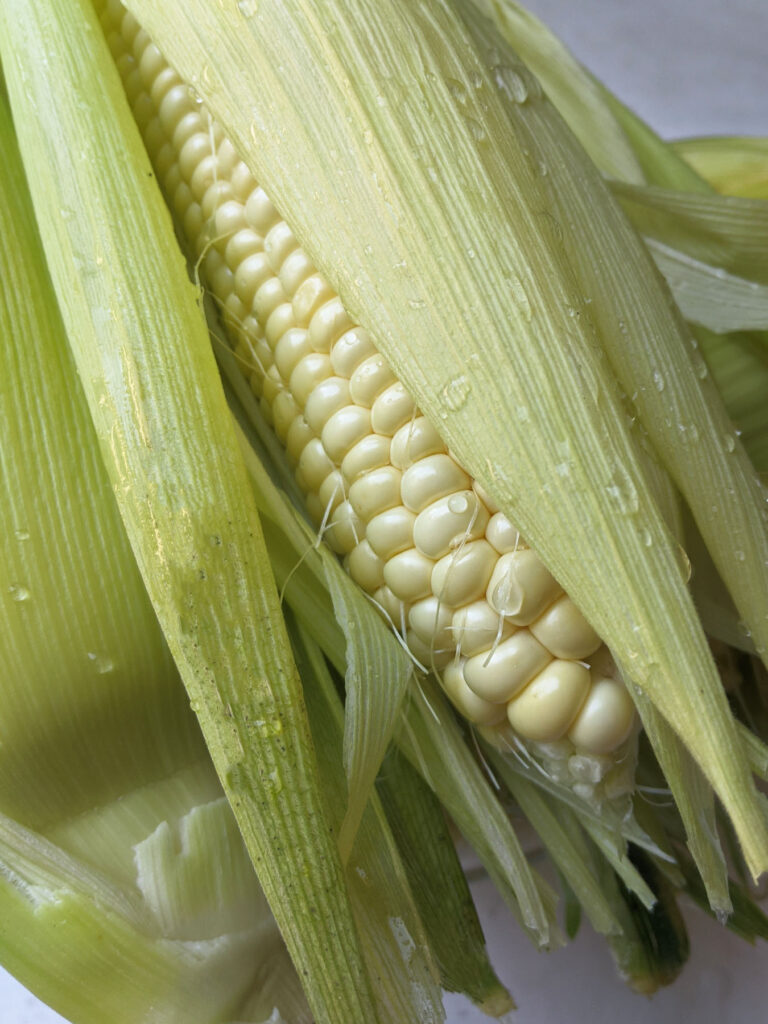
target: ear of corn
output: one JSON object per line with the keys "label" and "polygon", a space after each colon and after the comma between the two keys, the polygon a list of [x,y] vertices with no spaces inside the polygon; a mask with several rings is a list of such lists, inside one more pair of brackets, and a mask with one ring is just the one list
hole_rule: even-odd
{"label": "ear of corn", "polygon": [[[619,661],[684,737],[732,814],[753,868],[758,872],[766,847],[764,810],[749,781],[748,770],[679,571],[677,550],[660,521],[637,463],[614,380],[607,372],[579,296],[585,290],[594,300],[588,314],[606,345],[624,313],[631,338],[647,323],[666,375],[680,375],[682,391],[675,395],[719,441],[728,428],[710,394],[706,400],[644,256],[609,211],[615,235],[601,243],[620,250],[600,266],[630,266],[641,277],[645,308],[628,292],[629,278],[611,280],[627,310],[595,279],[572,289],[573,259],[566,264],[557,231],[534,215],[533,195],[553,198],[546,175],[523,154],[544,152],[534,142],[533,125],[557,133],[544,102],[485,27],[468,31],[443,4],[425,18],[389,4],[385,18],[365,5],[324,5],[321,19],[311,4],[216,13],[195,4],[156,11],[138,0],[130,5],[182,74],[202,92],[313,259],[329,276],[349,309],[374,335],[377,345],[464,464],[499,501],[619,657]],[[716,455],[718,480],[731,479],[735,495],[717,513],[743,523],[732,537],[709,519],[706,538],[754,628],[762,627],[757,587],[764,581],[762,499],[742,459]],[[715,484],[708,466],[665,433],[671,391],[659,392],[637,344],[626,351],[613,340],[612,355],[633,392],[639,378],[649,383],[637,400],[642,419],[700,511]],[[557,178],[587,220],[587,239],[610,201],[586,171],[587,198],[558,159]],[[521,409],[529,417],[525,451],[510,442],[507,424],[520,422]],[[736,544],[750,550],[751,578],[732,568]],[[588,582],[608,572],[613,582],[609,602],[603,602]],[[567,334],[554,326],[553,310],[574,309]],[[517,284],[492,277],[491,266],[514,266]],[[577,552],[562,535],[589,534],[591,544]],[[460,82],[467,105],[456,99],[447,80]],[[569,475],[558,474],[565,437]],[[320,21],[337,29],[321,35],[313,30]],[[535,262],[527,245],[536,222]],[[417,55],[411,45],[415,31],[423,44]],[[439,261],[431,241],[442,239]],[[644,566],[641,579],[628,566]]]}

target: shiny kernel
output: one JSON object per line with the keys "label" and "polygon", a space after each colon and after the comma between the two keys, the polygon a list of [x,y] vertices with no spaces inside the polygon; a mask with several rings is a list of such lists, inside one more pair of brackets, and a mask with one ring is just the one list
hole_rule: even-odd
{"label": "shiny kernel", "polygon": [[170,89],[180,84],[181,80],[176,72],[171,67],[165,67],[163,71],[155,77],[148,89],[149,95],[156,109],[159,105],[164,97]]}
{"label": "shiny kernel", "polygon": [[432,588],[436,596],[449,606],[460,607],[476,600],[484,593],[498,555],[485,539],[470,542],[445,556],[436,563],[432,575]]}
{"label": "shiny kernel", "polygon": [[187,183],[182,180],[177,187],[172,198],[172,204],[177,217],[183,217],[193,201],[193,197],[190,189]]}
{"label": "shiny kernel", "polygon": [[488,517],[487,511],[471,490],[457,492],[439,499],[420,512],[414,525],[414,544],[423,553],[433,559],[440,558],[461,542],[479,538],[483,536]]}
{"label": "shiny kernel", "polygon": [[245,205],[252,191],[256,188],[256,184],[250,171],[245,163],[239,160],[233,169],[231,179],[234,192],[238,199]]}
{"label": "shiny kernel", "polygon": [[423,555],[414,548],[409,548],[387,560],[384,566],[384,580],[395,595],[405,602],[409,603],[427,597],[431,592],[431,580],[434,562]]}
{"label": "shiny kernel", "polygon": [[346,499],[336,507],[329,521],[325,538],[336,553],[343,555],[350,553],[366,536],[365,525],[355,512],[350,502]]}
{"label": "shiny kernel", "polygon": [[342,334],[331,348],[330,355],[334,370],[338,375],[351,379],[356,368],[366,359],[376,352],[368,333],[361,327],[353,327]]}
{"label": "shiny kernel", "polygon": [[[207,119],[203,117],[199,110],[196,108],[191,110],[183,116],[173,128],[171,140],[174,151],[178,152],[186,142],[190,138],[194,135],[205,132],[207,124]],[[164,124],[166,132],[168,129]]]}
{"label": "shiny kernel", "polygon": [[296,418],[300,416],[301,411],[290,392],[286,390],[280,392],[275,398],[272,408],[274,430],[280,440],[284,443],[289,430]]}
{"label": "shiny kernel", "polygon": [[469,657],[482,652],[488,652],[494,643],[502,641],[512,634],[514,627],[500,617],[496,611],[483,599],[463,606],[454,612],[452,623],[454,642],[463,655]]}
{"label": "shiny kernel", "polygon": [[[350,404],[349,391],[349,384],[346,379],[334,376],[317,383],[307,398],[304,411],[305,418],[311,427],[319,433],[332,415],[337,411]],[[305,357],[304,363],[316,356]]]}
{"label": "shiny kernel", "polygon": [[290,228],[285,221],[280,220],[265,234],[265,250],[276,273],[278,273],[286,259],[298,246],[298,242]]}
{"label": "shiny kernel", "polygon": [[313,437],[305,446],[299,457],[298,468],[307,489],[313,491],[317,491],[325,479],[335,468],[325,451],[319,438]]}
{"label": "shiny kernel", "polygon": [[578,662],[559,660],[554,660],[530,682],[520,695],[507,704],[507,715],[509,722],[518,734],[526,739],[542,742],[551,742],[559,739],[566,733],[576,717],[590,689],[590,671]]}
{"label": "shiny kernel", "polygon": [[525,548],[499,557],[487,589],[487,600],[495,610],[504,615],[517,625],[527,625],[540,616],[545,609],[561,594],[562,590],[535,553],[530,549]]}
{"label": "shiny kernel", "polygon": [[407,609],[404,603],[397,598],[387,586],[382,586],[375,591],[372,595],[373,599],[383,612],[389,619],[396,630],[402,633],[406,632],[406,621]]}
{"label": "shiny kernel", "polygon": [[[185,115],[197,112],[197,105],[189,87],[185,84],[179,84],[168,91],[161,102],[157,112],[165,130],[169,136],[173,136],[175,128]],[[189,137],[200,137],[202,132],[195,136]]]}
{"label": "shiny kernel", "polygon": [[[315,313],[322,303],[326,303],[333,293],[330,287],[320,275],[313,273],[300,284],[292,296],[292,303],[296,320],[303,326],[308,326],[313,318]],[[329,344],[326,351],[330,348]]]}
{"label": "shiny kernel", "polygon": [[286,451],[290,458],[297,461],[309,441],[316,438],[315,432],[313,432],[302,415],[296,418],[291,425],[286,437]]}
{"label": "shiny kernel", "polygon": [[411,396],[400,382],[396,382],[380,394],[373,403],[371,412],[373,429],[378,433],[391,436],[402,426],[413,420],[415,412],[415,404]]}
{"label": "shiny kernel", "polygon": [[385,466],[378,469],[373,470],[353,483],[349,489],[349,499],[359,516],[366,522],[376,515],[388,509],[400,504],[400,491],[401,473],[392,466]]}
{"label": "shiny kernel", "polygon": [[279,270],[278,275],[286,293],[292,298],[296,291],[310,275],[314,273],[315,269],[309,257],[301,248],[297,248],[286,257]]}
{"label": "shiny kernel", "polygon": [[275,367],[271,365],[264,376],[263,391],[263,397],[271,406],[278,394],[285,389],[283,384]]}
{"label": "shiny kernel", "polygon": [[306,330],[299,328],[291,328],[282,335],[274,349],[274,358],[275,364],[282,378],[286,381],[290,380],[291,375],[301,359],[312,351],[308,339]]}
{"label": "shiny kernel", "polygon": [[624,685],[619,681],[609,678],[593,679],[592,688],[568,733],[568,737],[578,750],[597,755],[610,753],[623,743],[631,733],[635,718],[634,705]]}
{"label": "shiny kernel", "polygon": [[289,384],[290,389],[299,405],[304,406],[311,394],[318,384],[332,376],[332,366],[328,357],[319,353],[310,352],[299,360],[291,374]]}
{"label": "shiny kernel", "polygon": [[[230,201],[216,211],[215,232],[220,237],[229,238],[225,245],[224,252],[225,259],[229,267],[235,272],[245,260],[263,250],[262,238],[249,228],[240,228],[236,210],[242,211],[242,206],[236,202]],[[223,211],[227,212],[222,216]]]}
{"label": "shiny kernel", "polygon": [[269,314],[265,326],[265,336],[273,350],[285,332],[296,326],[292,306],[289,302],[282,302]]}
{"label": "shiny kernel", "polygon": [[318,491],[318,495],[321,501],[328,511],[329,517],[335,510],[346,498],[344,481],[341,474],[338,470],[333,470],[325,479],[322,483]]}
{"label": "shiny kernel", "polygon": [[324,519],[325,513],[325,508],[320,501],[319,497],[314,493],[308,493],[305,498],[305,502],[307,513],[312,523],[319,527]]}
{"label": "shiny kernel", "polygon": [[[207,133],[201,132],[190,137],[180,150],[178,156],[178,161],[182,175],[188,182],[203,159],[212,155],[211,141]],[[176,91],[172,90],[166,100]]]}
{"label": "shiny kernel", "polygon": [[355,442],[347,451],[341,463],[341,467],[345,477],[350,484],[356,481],[359,477],[373,469],[388,465],[390,461],[390,446],[389,439],[370,432],[370,411],[355,405],[361,423],[368,422],[368,431]]}
{"label": "shiny kernel", "polygon": [[505,705],[491,703],[480,698],[468,687],[463,675],[463,661],[452,661],[444,670],[442,676],[443,687],[449,698],[460,713],[472,723],[483,726],[492,726],[501,723],[505,716]]}
{"label": "shiny kernel", "polygon": [[223,262],[213,274],[208,273],[208,277],[209,285],[214,294],[218,296],[220,301],[225,299],[230,295],[234,293],[234,275],[228,266]]}
{"label": "shiny kernel", "polygon": [[455,654],[455,645],[452,632],[452,610],[444,605],[435,596],[429,596],[412,604],[408,614],[408,623],[413,632],[426,644],[436,651],[450,650],[451,654]]}
{"label": "shiny kernel", "polygon": [[350,553],[346,560],[346,567],[353,579],[368,593],[373,593],[384,584],[384,564],[371,548],[367,541],[363,540]]}
{"label": "shiny kernel", "polygon": [[466,683],[479,697],[494,702],[505,702],[511,699],[525,687],[551,660],[551,654],[525,629],[520,629],[493,648],[477,654],[467,660],[464,670]]}
{"label": "shiny kernel", "polygon": [[271,313],[282,304],[287,304],[287,300],[283,289],[277,277],[273,276],[265,279],[254,295],[252,306],[253,312],[262,323],[266,323]]}
{"label": "shiny kernel", "polygon": [[158,118],[154,117],[147,126],[144,133],[144,143],[154,167],[157,160],[157,155],[160,151],[167,143],[167,137]]}
{"label": "shiny kernel", "polygon": [[183,229],[188,235],[197,239],[196,249],[199,251],[205,246],[206,242],[203,232],[204,224],[204,220],[199,203],[193,202],[189,206],[182,220]]}
{"label": "shiny kernel", "polygon": [[394,465],[403,470],[407,469],[415,462],[427,456],[446,453],[447,449],[438,433],[425,417],[420,415],[397,430],[392,439],[392,461]]}
{"label": "shiny kernel", "polygon": [[400,552],[413,547],[413,528],[415,520],[415,515],[402,505],[398,505],[372,518],[367,524],[366,537],[377,554],[385,560]]}
{"label": "shiny kernel", "polygon": [[[201,203],[201,207],[206,221],[212,221],[218,209],[224,204],[232,199],[233,193],[229,180],[215,180],[206,186]],[[222,240],[214,239],[214,243],[223,250]],[[191,186],[194,193],[196,179],[193,175]]]}
{"label": "shiny kernel", "polygon": [[423,640],[412,630],[408,630],[405,637],[407,645],[413,656],[426,669],[439,671],[449,664],[454,656],[452,651],[439,648]]}
{"label": "shiny kernel", "polygon": [[419,513],[429,504],[455,491],[463,491],[470,487],[471,482],[469,477],[454,460],[446,454],[436,454],[421,459],[408,468],[403,475],[402,492],[403,503],[414,512]]}
{"label": "shiny kernel", "polygon": [[169,70],[163,56],[158,48],[152,42],[147,42],[141,55],[138,61],[138,66],[145,88],[149,90],[158,76]]}
{"label": "shiny kernel", "polygon": [[190,187],[196,199],[202,203],[208,189],[213,185],[216,180],[218,165],[215,155],[210,154],[202,157],[197,164],[189,178]]}
{"label": "shiny kernel", "polygon": [[497,511],[490,519],[486,528],[486,538],[501,555],[517,550],[520,546],[520,534],[503,513]]}
{"label": "shiny kernel", "polygon": [[273,278],[272,271],[265,253],[261,250],[248,257],[235,269],[235,289],[238,296],[249,309],[253,306],[255,298],[259,290],[265,283]]}
{"label": "shiny kernel", "polygon": [[370,434],[370,411],[361,407],[349,404],[344,406],[330,415],[322,429],[321,437],[331,459],[338,464],[344,464],[351,449],[356,446]]}
{"label": "shiny kernel", "polygon": [[246,218],[250,226],[264,238],[279,220],[279,215],[263,189],[257,186],[247,198],[245,206]]}
{"label": "shiny kernel", "polygon": [[350,392],[354,401],[358,404],[369,407],[372,405],[378,395],[395,382],[395,377],[381,354],[376,353],[362,361],[354,370],[350,379]]}
{"label": "shiny kernel", "polygon": [[[332,297],[313,313],[308,329],[311,343],[316,351],[329,353],[341,335],[352,327],[352,322],[338,297]],[[342,372],[339,367],[335,367],[337,373],[348,377],[352,374]]]}
{"label": "shiny kernel", "polygon": [[583,660],[596,651],[602,641],[566,594],[558,599],[538,618],[530,624],[530,631],[555,657],[572,660]]}

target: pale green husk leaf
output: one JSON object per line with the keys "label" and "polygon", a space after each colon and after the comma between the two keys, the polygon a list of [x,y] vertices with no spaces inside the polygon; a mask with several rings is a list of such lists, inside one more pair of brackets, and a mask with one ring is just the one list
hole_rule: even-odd
{"label": "pale green husk leaf", "polygon": [[111,480],[145,584],[200,721],[215,764],[295,962],[302,965],[308,997],[318,1020],[376,1019],[369,980],[363,964],[338,854],[326,817],[302,696],[251,491],[218,379],[205,325],[113,66],[90,5],[52,2],[38,5],[4,4],[1,17],[4,67],[26,165],[35,169],[30,181],[49,266]]}
{"label": "pale green husk leaf", "polygon": [[768,200],[768,139],[757,137],[704,137],[677,140],[672,144],[675,152],[692,167],[721,194]]}

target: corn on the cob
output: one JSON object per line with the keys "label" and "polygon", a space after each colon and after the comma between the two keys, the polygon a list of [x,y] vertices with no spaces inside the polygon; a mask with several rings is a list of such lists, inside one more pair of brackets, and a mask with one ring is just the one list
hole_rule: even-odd
{"label": "corn on the cob", "polygon": [[352,575],[399,631],[418,662],[435,669],[456,708],[500,744],[524,740],[547,745],[567,738],[566,750],[588,755],[620,757],[635,722],[633,705],[599,637],[490,497],[461,468],[372,343],[365,329],[355,324],[220,129],[129,13],[115,0],[109,0],[102,14],[105,31],[156,172],[206,283],[220,305],[264,417],[284,444],[313,521]]}

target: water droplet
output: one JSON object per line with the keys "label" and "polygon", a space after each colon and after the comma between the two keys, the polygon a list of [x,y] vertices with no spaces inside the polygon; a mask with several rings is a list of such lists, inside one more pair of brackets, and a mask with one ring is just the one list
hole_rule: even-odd
{"label": "water droplet", "polygon": [[735,435],[729,433],[723,436],[723,444],[726,452],[731,453],[735,451],[737,442]]}
{"label": "water droplet", "polygon": [[522,282],[517,276],[506,278],[514,301],[526,322],[530,323],[532,319],[532,310],[529,299]]}
{"label": "water droplet", "polygon": [[483,79],[481,75],[477,72],[472,72],[469,77],[470,83],[474,89],[481,89],[483,85]]}
{"label": "water droplet", "polygon": [[14,530],[14,535],[17,540],[21,542],[29,540],[30,536],[29,531],[21,529]]}
{"label": "water droplet", "polygon": [[467,255],[469,259],[474,260],[477,256],[475,249],[469,246],[466,251]]}
{"label": "water droplet", "polygon": [[468,379],[465,375],[459,375],[451,380],[443,389],[443,394],[446,406],[452,411],[456,411],[462,408],[465,404],[471,390],[471,385]]}
{"label": "water droplet", "polygon": [[238,7],[243,16],[247,18],[254,17],[258,10],[258,0],[238,0]]}
{"label": "water droplet", "polygon": [[660,371],[656,370],[653,373],[653,380],[655,388],[658,392],[662,392],[665,387],[665,381],[663,376]]}
{"label": "water droplet", "polygon": [[529,98],[529,91],[528,86],[520,74],[511,67],[504,65],[499,65],[493,69],[495,83],[498,88],[517,104],[525,104]]}
{"label": "water droplet", "polygon": [[13,601],[19,603],[29,600],[31,596],[29,589],[25,586],[19,583],[15,583],[8,586],[8,591],[10,594]]}
{"label": "water droplet", "polygon": [[455,494],[450,497],[448,501],[448,507],[451,512],[456,515],[462,515],[467,511],[469,504],[467,497],[461,494]]}
{"label": "water droplet", "polygon": [[512,563],[499,581],[494,587],[491,597],[491,603],[494,609],[501,615],[516,615],[522,607],[525,595],[523,589],[515,571],[515,564]]}
{"label": "water droplet", "polygon": [[369,146],[373,145],[374,141],[374,136],[373,132],[370,128],[366,128],[363,133],[363,138],[365,145]]}
{"label": "water droplet", "polygon": [[692,567],[691,562],[685,550],[679,543],[676,550],[676,555],[683,582],[688,583],[692,576]]}
{"label": "water droplet", "polygon": [[408,306],[412,309],[422,309],[426,307],[426,303],[423,299],[417,298],[413,298],[408,300]]}
{"label": "water droplet", "polygon": [[94,652],[90,651],[86,653],[88,659],[92,664],[94,669],[97,674],[108,674],[114,670],[114,660],[107,655],[101,652]]}
{"label": "water droplet", "polygon": [[647,528],[641,529],[639,534],[641,542],[644,546],[648,548],[653,545],[653,538],[651,533]]}
{"label": "water droplet", "polygon": [[567,462],[563,462],[556,465],[555,469],[557,474],[562,478],[570,476],[570,464]]}
{"label": "water droplet", "polygon": [[456,79],[448,78],[447,81],[448,88],[451,95],[455,100],[463,105],[467,103],[467,93],[463,84]]}
{"label": "water droplet", "polygon": [[639,505],[637,490],[627,470],[622,466],[617,466],[614,471],[606,490],[621,515],[633,515],[638,511]]}
{"label": "water droplet", "polygon": [[530,418],[530,413],[528,407],[520,405],[516,411],[518,420],[523,423],[528,422]]}
{"label": "water droplet", "polygon": [[737,623],[737,628],[740,634],[746,638],[751,638],[751,630],[746,622],[740,619]]}
{"label": "water droplet", "polygon": [[364,248],[364,254],[369,257],[373,255],[374,251],[373,246],[371,245],[366,245]]}
{"label": "water droplet", "polygon": [[736,561],[740,562],[744,562],[746,559],[745,551],[739,549],[734,552],[734,557]]}
{"label": "water droplet", "polygon": [[222,540],[221,536],[215,534],[209,536],[209,545],[216,547],[222,545]]}
{"label": "water droplet", "polygon": [[471,135],[476,142],[482,142],[486,140],[486,133],[484,128],[477,120],[468,117],[466,120],[467,125]]}

